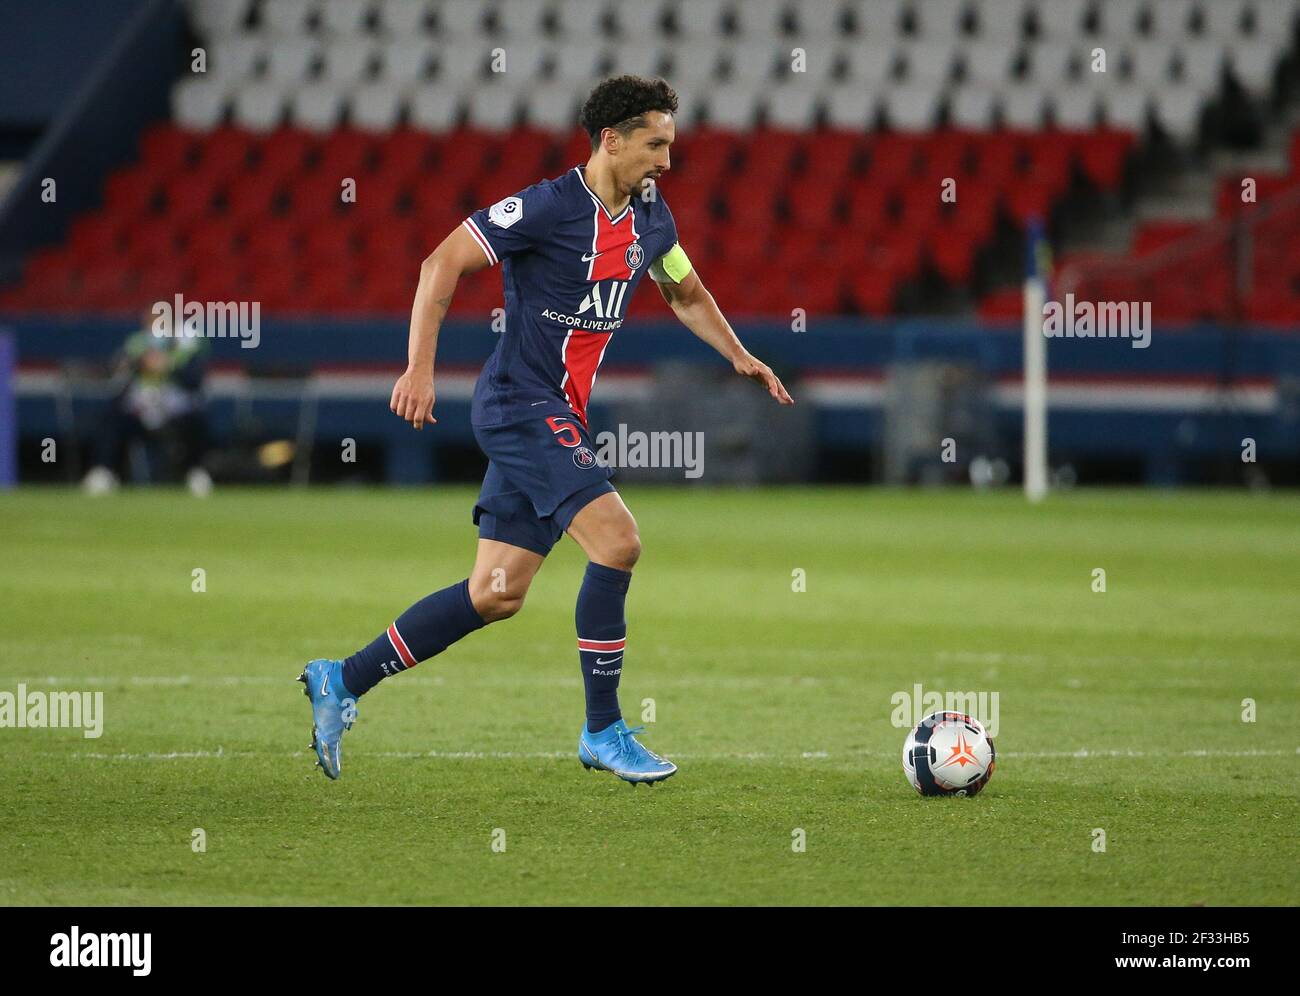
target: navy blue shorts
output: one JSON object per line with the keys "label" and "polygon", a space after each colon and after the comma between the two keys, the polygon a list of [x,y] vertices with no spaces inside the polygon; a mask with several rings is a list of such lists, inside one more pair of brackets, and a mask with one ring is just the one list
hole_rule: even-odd
{"label": "navy blue shorts", "polygon": [[521,547],[546,556],[561,537],[577,513],[594,499],[613,491],[612,470],[599,464],[588,432],[575,417],[545,416],[506,425],[474,427],[475,438],[490,462],[472,515],[481,537]]}

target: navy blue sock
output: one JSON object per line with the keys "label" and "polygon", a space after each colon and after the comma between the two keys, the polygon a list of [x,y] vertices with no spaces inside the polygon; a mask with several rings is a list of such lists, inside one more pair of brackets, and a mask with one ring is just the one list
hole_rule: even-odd
{"label": "navy blue sock", "polygon": [[576,618],[579,652],[586,697],[587,729],[594,734],[600,732],[622,717],[617,696],[626,641],[625,600],[632,574],[628,572],[589,562],[577,599]]}
{"label": "navy blue sock", "polygon": [[486,625],[470,600],[468,578],[456,584],[429,595],[409,608],[383,633],[370,644],[345,660],[342,677],[345,687],[356,696],[362,695],[384,678],[408,669],[436,655],[469,633]]}

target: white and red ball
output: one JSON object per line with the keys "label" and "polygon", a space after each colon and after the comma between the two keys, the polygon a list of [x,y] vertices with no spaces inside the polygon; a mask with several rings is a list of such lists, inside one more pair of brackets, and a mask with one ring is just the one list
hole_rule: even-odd
{"label": "white and red ball", "polygon": [[993,773],[996,755],[993,741],[981,724],[972,717],[956,712],[936,712],[925,718],[909,733],[903,748],[903,768],[911,784],[923,796],[974,796],[987,784]]}

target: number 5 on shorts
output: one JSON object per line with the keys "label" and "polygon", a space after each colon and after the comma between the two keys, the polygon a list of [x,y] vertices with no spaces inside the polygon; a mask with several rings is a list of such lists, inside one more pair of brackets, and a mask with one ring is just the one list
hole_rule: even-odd
{"label": "number 5 on shorts", "polygon": [[569,448],[577,447],[581,442],[581,437],[577,428],[565,417],[553,417],[546,417],[546,422],[562,445]]}

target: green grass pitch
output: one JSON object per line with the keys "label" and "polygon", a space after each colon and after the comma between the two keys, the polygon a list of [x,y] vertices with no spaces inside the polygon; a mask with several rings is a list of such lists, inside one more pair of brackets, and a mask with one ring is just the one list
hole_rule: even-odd
{"label": "green grass pitch", "polygon": [[[344,746],[343,780],[331,784],[313,767],[308,704],[294,678],[307,658],[350,654],[420,596],[465,576],[472,560],[471,489],[222,491],[203,502],[177,491],[125,492],[95,501],[63,490],[23,490],[0,498],[0,691],[103,691],[104,735],[86,740],[77,729],[0,729],[0,904],[1294,904],[1300,901],[1300,552],[1294,496],[1075,490],[1031,509],[1018,494],[847,489],[625,490],[645,545],[628,598],[629,649],[620,698],[631,722],[654,700],[646,745],[680,763],[678,775],[654,789],[583,771],[574,754],[583,711],[572,614],[584,558],[568,539],[549,558],[518,617],[485,629],[367,696]],[[904,780],[892,695],[927,689],[997,692],[999,766],[986,792],[972,799],[921,800]],[[1094,568],[1106,570],[1106,592],[1092,591]],[[206,572],[206,592],[191,591],[194,569]]]}

